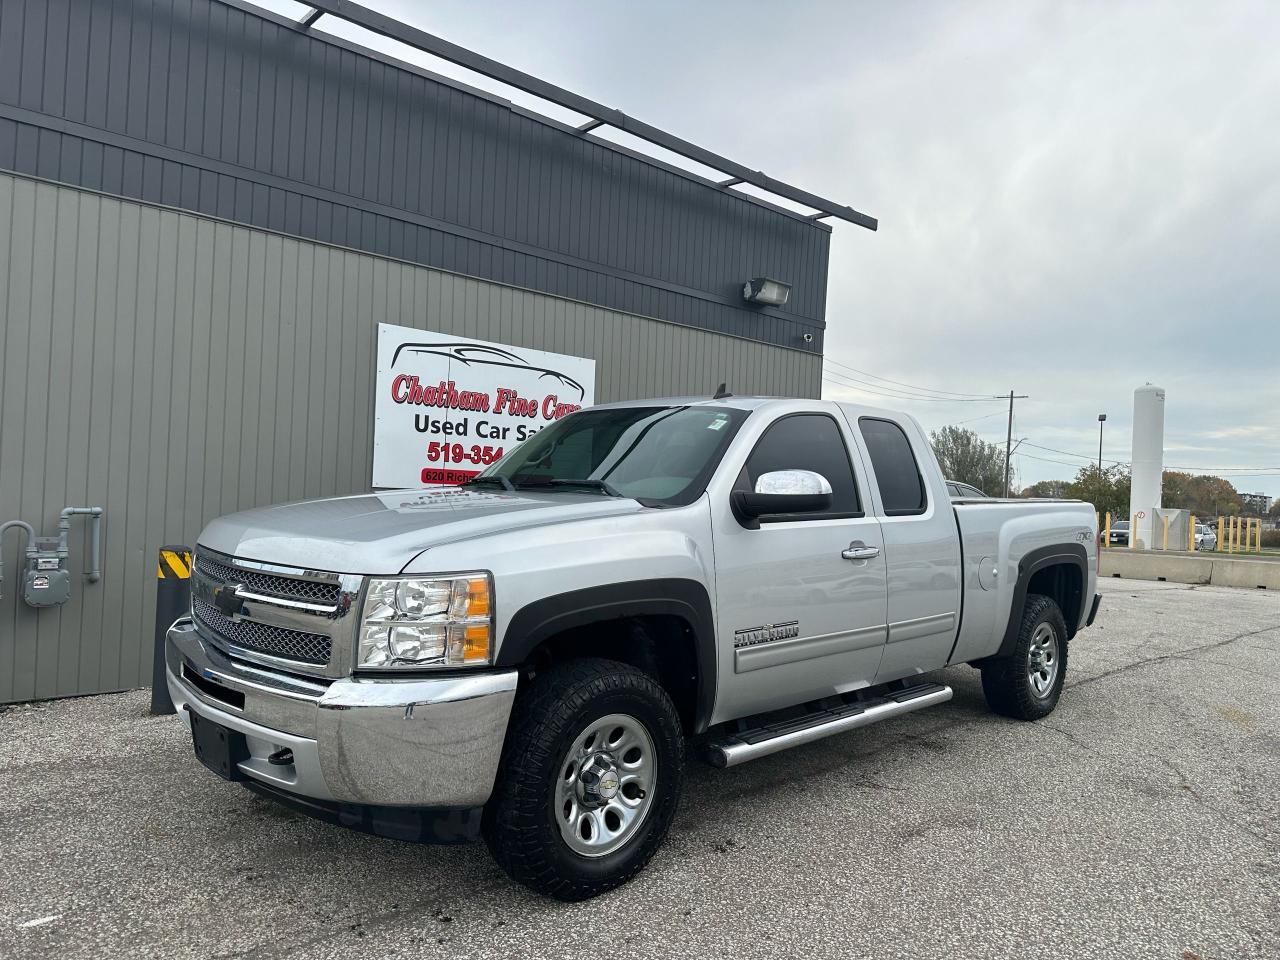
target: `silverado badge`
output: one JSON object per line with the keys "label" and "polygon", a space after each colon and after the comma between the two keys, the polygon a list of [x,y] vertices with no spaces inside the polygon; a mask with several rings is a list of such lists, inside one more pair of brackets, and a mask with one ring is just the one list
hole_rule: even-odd
{"label": "silverado badge", "polygon": [[793,620],[774,624],[769,624],[736,630],[734,637],[734,643],[735,649],[767,642],[797,637],[799,633],[798,620]]}

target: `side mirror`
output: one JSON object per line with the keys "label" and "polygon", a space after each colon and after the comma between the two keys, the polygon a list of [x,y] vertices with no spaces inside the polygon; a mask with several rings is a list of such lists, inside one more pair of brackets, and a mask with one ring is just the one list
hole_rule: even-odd
{"label": "side mirror", "polygon": [[731,494],[731,506],[739,521],[751,528],[758,528],[760,517],[770,515],[828,511],[833,501],[831,485],[824,476],[813,471],[795,469],[769,472],[758,477],[753,492],[735,491]]}

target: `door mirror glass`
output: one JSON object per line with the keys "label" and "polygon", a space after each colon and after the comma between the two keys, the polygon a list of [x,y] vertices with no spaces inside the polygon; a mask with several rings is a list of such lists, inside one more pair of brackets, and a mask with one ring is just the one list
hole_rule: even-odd
{"label": "door mirror glass", "polygon": [[753,492],[737,491],[732,494],[732,506],[739,519],[745,521],[757,521],[760,516],[830,511],[833,498],[831,483],[822,475],[810,470],[790,469],[763,473],[756,479]]}

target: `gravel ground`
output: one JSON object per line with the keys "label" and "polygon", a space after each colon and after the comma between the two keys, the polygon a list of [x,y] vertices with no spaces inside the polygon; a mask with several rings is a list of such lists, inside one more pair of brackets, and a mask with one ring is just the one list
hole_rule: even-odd
{"label": "gravel ground", "polygon": [[587,904],[565,905],[537,898],[503,878],[480,844],[448,848],[414,846],[360,835],[306,819],[214,778],[195,763],[187,736],[174,718],[149,718],[143,692],[11,708],[0,715],[0,957],[511,957],[654,956],[761,957],[1276,958],[1280,947],[1280,595],[1240,590],[1105,579],[1101,621],[1072,644],[1068,688],[1057,711],[1045,722],[1023,725],[986,712],[976,672],[963,666],[940,674],[957,692],[946,705],[725,771],[690,763],[686,797],[667,845],[632,884]]}

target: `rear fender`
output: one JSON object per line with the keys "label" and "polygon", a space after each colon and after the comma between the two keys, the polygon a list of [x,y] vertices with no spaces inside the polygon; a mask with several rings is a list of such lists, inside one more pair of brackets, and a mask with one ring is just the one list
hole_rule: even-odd
{"label": "rear fender", "polygon": [[1083,543],[1069,543],[1042,547],[1028,552],[1019,562],[1018,575],[1014,590],[1005,633],[997,656],[1010,656],[1016,644],[1021,622],[1021,618],[1031,580],[1037,572],[1058,565],[1066,565],[1078,569],[1080,576],[1078,590],[1079,596],[1074,597],[1074,609],[1064,609],[1063,613],[1066,620],[1069,634],[1073,636],[1079,627],[1081,615],[1084,609],[1084,592],[1089,584],[1088,555]]}

